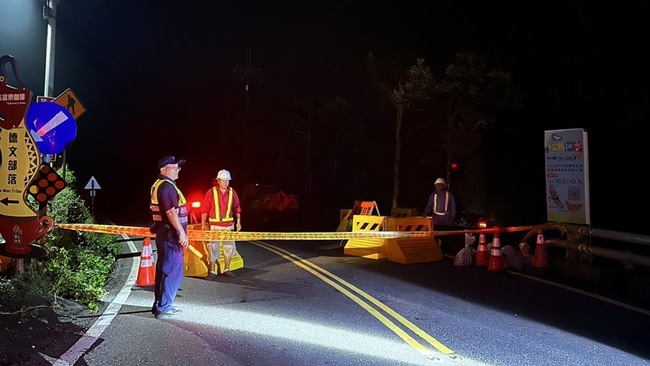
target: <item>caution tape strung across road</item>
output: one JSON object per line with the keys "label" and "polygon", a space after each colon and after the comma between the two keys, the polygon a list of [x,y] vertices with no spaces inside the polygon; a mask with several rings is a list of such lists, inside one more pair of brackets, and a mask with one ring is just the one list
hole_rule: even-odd
{"label": "caution tape strung across road", "polygon": [[[555,227],[557,223],[547,223],[549,224],[515,227],[497,227],[485,229],[448,230],[442,231],[370,231],[348,232],[247,232],[198,230],[188,229],[188,239],[192,241],[219,241],[223,240],[230,241],[279,240],[338,240],[384,238],[411,238],[415,237],[440,236],[483,233],[512,232],[527,231],[540,228]],[[77,231],[136,236],[155,237],[150,231],[148,227],[140,227],[94,224],[56,224],[55,227]]]}
{"label": "caution tape strung across road", "polygon": [[435,236],[446,236],[450,235],[471,234],[478,234],[482,233],[486,234],[490,234],[506,232],[514,232],[527,231],[535,229],[540,229],[553,228],[557,227],[557,223],[546,223],[548,224],[536,225],[525,226],[511,227],[496,227],[484,229],[474,229],[452,230],[445,230],[435,231]]}
{"label": "caution tape strung across road", "polygon": [[[278,240],[335,240],[358,239],[383,238],[402,238],[423,237],[432,236],[433,232],[420,231],[416,232],[400,231],[374,231],[352,232],[247,232],[198,230],[188,229],[188,239],[191,241],[219,241],[223,240],[230,241]],[[90,224],[56,224],[55,226],[59,228],[77,231],[111,234],[122,234],[133,236],[155,237],[147,227],[117,226],[112,225]]]}
{"label": "caution tape strung across road", "polygon": [[[188,238],[190,244],[188,249],[198,257],[202,259],[203,255],[191,245],[191,241],[248,241],[271,240],[334,240],[408,238],[435,236],[433,231],[371,231],[349,232],[247,232],[202,230],[188,229]],[[148,227],[140,227],[94,224],[56,224],[55,227],[76,231],[135,236],[156,237],[150,231]],[[526,231],[544,226],[532,226],[512,227],[504,228],[496,227],[488,229],[476,229],[441,231],[434,232],[436,236],[458,235],[463,234],[509,232]]]}

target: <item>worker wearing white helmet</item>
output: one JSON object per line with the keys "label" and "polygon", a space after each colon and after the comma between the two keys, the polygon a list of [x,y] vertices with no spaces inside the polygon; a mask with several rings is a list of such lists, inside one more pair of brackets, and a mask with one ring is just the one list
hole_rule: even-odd
{"label": "worker wearing white helmet", "polygon": [[[233,188],[229,186],[231,179],[231,173],[227,170],[223,169],[218,172],[216,179],[217,184],[207,191],[202,202],[201,226],[203,230],[210,230],[233,231],[231,230],[241,231],[241,207],[239,198],[237,193]],[[215,241],[209,242],[210,250],[210,273],[215,276],[219,273],[217,265],[220,255],[220,245],[223,244],[224,262],[224,267],[221,272],[225,276],[232,277],[236,277],[230,270],[230,264],[232,259],[236,254],[236,248],[235,241]]]}
{"label": "worker wearing white helmet", "polygon": [[456,208],[454,195],[446,189],[446,181],[442,178],[437,178],[435,182],[435,191],[430,194],[428,202],[422,215],[426,217],[431,211],[434,225],[444,226],[450,226],[454,224],[456,213]]}

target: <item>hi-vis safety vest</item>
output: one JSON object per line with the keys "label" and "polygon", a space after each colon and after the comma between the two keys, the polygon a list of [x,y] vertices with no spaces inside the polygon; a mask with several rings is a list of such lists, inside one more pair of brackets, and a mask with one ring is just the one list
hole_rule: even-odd
{"label": "hi-vis safety vest", "polygon": [[233,191],[232,187],[227,188],[229,191],[227,207],[226,213],[224,217],[221,217],[221,212],[219,204],[219,196],[217,187],[212,187],[213,194],[213,198],[214,202],[215,212],[215,218],[209,217],[209,222],[229,222],[234,221],[232,214]]}
{"label": "hi-vis safety vest", "polygon": [[449,191],[446,191],[445,194],[445,203],[444,212],[437,212],[436,210],[438,201],[437,198],[437,193],[434,194],[434,200],[433,213],[436,215],[443,216],[449,212],[448,210],[449,198]]}
{"label": "hi-vis safety vest", "polygon": [[179,197],[178,200],[179,207],[175,210],[178,216],[182,225],[186,225],[188,222],[188,211],[185,197],[176,185],[174,181],[167,179],[157,179],[154,183],[151,188],[151,198],[150,207],[154,224],[162,224],[163,218],[160,207],[158,199],[158,190],[161,184],[165,182],[172,184],[176,191]]}

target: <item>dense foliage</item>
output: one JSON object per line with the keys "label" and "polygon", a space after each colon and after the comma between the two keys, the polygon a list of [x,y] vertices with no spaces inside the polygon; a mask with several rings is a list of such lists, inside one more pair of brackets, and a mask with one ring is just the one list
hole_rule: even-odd
{"label": "dense foliage", "polygon": [[[111,235],[66,230],[55,227],[46,235],[43,247],[49,252],[45,257],[36,259],[24,259],[24,272],[12,277],[0,278],[0,289],[4,298],[12,298],[16,299],[36,294],[50,295],[79,301],[95,312],[99,309],[98,303],[105,294],[104,286],[110,274],[117,255],[120,249],[115,236]],[[75,191],[75,176],[69,171],[64,175],[68,185],[49,202],[45,213],[57,223],[93,223],[94,219],[82,198]]]}

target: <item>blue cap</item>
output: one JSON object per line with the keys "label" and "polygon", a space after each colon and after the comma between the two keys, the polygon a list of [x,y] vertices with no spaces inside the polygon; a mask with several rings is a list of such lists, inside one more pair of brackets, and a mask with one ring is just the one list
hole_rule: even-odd
{"label": "blue cap", "polygon": [[158,163],[158,167],[161,168],[167,165],[172,164],[178,164],[179,166],[183,166],[186,161],[186,160],[181,159],[177,159],[173,156],[169,155],[161,159],[160,159]]}

